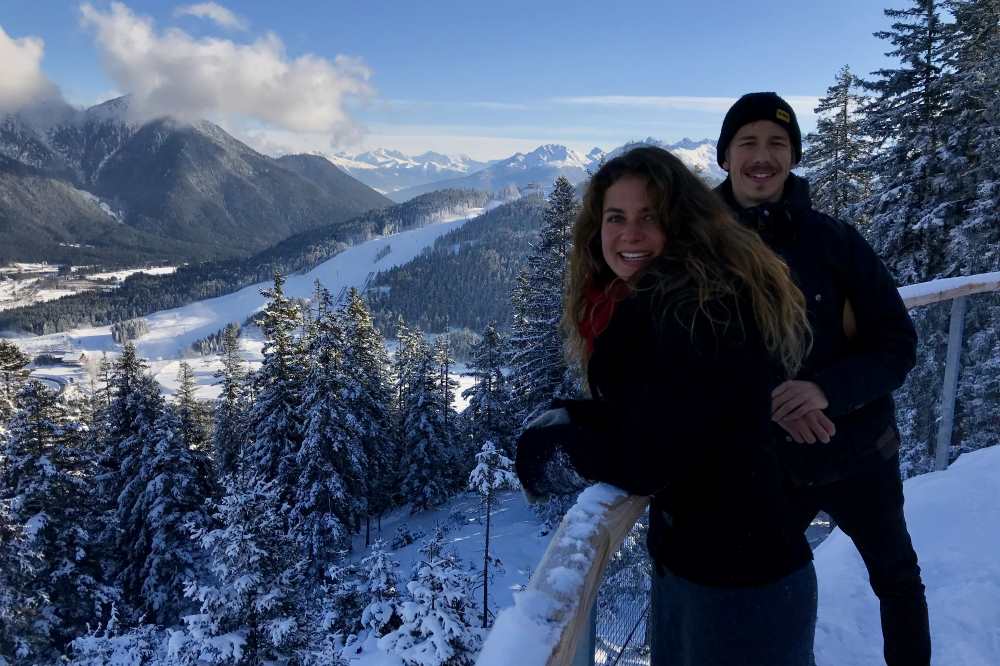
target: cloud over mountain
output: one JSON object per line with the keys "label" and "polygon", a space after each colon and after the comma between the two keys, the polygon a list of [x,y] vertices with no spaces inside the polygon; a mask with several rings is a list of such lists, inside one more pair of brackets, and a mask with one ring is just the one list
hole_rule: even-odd
{"label": "cloud over mountain", "polygon": [[12,38],[0,25],[0,113],[12,112],[35,103],[59,97],[58,88],[42,73],[41,62],[44,52],[44,42],[36,37]]}
{"label": "cloud over mountain", "polygon": [[366,98],[374,92],[369,84],[370,70],[361,60],[340,55],[331,60],[308,54],[293,58],[288,55],[281,40],[271,32],[248,44],[215,37],[196,38],[178,28],[157,29],[152,19],[138,15],[121,2],[113,2],[105,12],[88,3],[81,4],[82,24],[92,30],[109,74],[120,88],[132,94],[131,109],[141,117],[169,115],[188,120],[215,115],[239,115],[296,132],[325,132],[336,141],[356,139],[361,130],[345,105],[350,98]]}

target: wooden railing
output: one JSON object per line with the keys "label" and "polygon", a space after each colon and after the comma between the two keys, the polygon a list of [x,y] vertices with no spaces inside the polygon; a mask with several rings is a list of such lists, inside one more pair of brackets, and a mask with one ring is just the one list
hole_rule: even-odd
{"label": "wooden railing", "polygon": [[[514,607],[502,611],[477,662],[477,666],[592,666],[594,662],[595,616],[592,609],[607,563],[648,505],[648,498],[628,495],[605,483],[586,489],[561,522],[526,590],[517,596]],[[1000,291],[1000,272],[946,279],[902,287],[898,291],[909,309],[946,301],[952,302],[942,400],[942,411],[935,447],[935,470],[946,470],[953,428],[967,297],[975,294]]]}

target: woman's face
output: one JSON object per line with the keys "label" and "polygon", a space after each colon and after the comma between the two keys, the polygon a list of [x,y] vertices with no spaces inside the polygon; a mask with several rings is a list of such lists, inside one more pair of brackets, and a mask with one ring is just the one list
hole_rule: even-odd
{"label": "woman's face", "polygon": [[603,258],[617,277],[628,280],[662,253],[666,239],[664,231],[659,222],[648,192],[648,179],[627,174],[619,179],[607,189],[604,197],[601,228],[601,242]]}

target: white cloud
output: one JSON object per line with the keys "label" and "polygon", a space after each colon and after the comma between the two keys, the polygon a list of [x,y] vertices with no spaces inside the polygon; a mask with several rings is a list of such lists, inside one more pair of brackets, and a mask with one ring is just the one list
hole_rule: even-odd
{"label": "white cloud", "polygon": [[13,112],[37,102],[60,97],[58,90],[42,71],[41,62],[44,52],[44,41],[35,37],[11,38],[0,25],[0,113]]}
{"label": "white cloud", "polygon": [[247,21],[220,4],[213,2],[205,2],[189,5],[185,5],[177,8],[174,13],[175,16],[191,16],[211,20],[225,29],[244,31],[248,29]]}
{"label": "white cloud", "polygon": [[131,110],[141,117],[171,115],[186,121],[216,115],[240,115],[295,132],[325,132],[339,142],[355,140],[362,132],[347,109],[348,100],[368,97],[374,93],[368,82],[371,70],[358,59],[340,55],[331,61],[311,54],[290,59],[277,35],[269,34],[249,44],[239,44],[226,39],[194,37],[175,27],[158,32],[151,19],[137,15],[121,2],[112,2],[109,11],[101,11],[86,2],[81,7],[83,25],[94,30],[97,43],[109,73],[118,87],[132,94]]}

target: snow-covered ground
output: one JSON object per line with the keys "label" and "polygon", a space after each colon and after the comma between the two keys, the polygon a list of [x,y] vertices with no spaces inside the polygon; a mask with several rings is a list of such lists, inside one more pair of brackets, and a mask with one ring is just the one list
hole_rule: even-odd
{"label": "snow-covered ground", "polygon": [[[447,529],[446,548],[457,554],[473,574],[481,572],[484,543],[483,505],[478,495],[466,493],[452,500],[440,509],[411,516],[405,509],[383,518],[381,537],[386,542],[391,541],[398,527],[404,525],[409,532],[423,535],[412,544],[392,552],[392,557],[400,562],[398,572],[401,583],[405,585],[413,566],[421,560],[419,548],[434,532],[435,526],[440,525]],[[503,572],[497,572],[490,585],[491,610],[512,605],[515,591],[526,585],[548,543],[550,535],[541,535],[540,523],[519,492],[506,492],[499,495],[492,517],[490,554],[502,560]],[[363,653],[351,660],[352,666],[403,666],[402,659],[381,653],[373,639],[365,645]],[[360,560],[365,553],[363,536],[358,538],[355,549],[355,558]],[[481,590],[477,597],[477,605],[481,605]]]}
{"label": "snow-covered ground", "polygon": [[[906,520],[920,561],[928,601],[934,665],[944,666],[995,666],[1000,663],[1000,446],[996,446],[963,455],[947,470],[911,478],[904,483]],[[870,590],[864,565],[849,538],[837,529],[816,551],[816,565],[819,577],[819,620],[816,639],[817,666],[866,666],[882,663],[882,644],[878,605]]]}
{"label": "snow-covered ground", "polygon": [[[241,323],[264,306],[266,300],[261,292],[270,283],[259,283],[227,295],[144,316],[150,332],[134,341],[140,356],[148,360],[150,371],[170,395],[175,391],[179,361],[186,358],[194,370],[199,388],[198,396],[203,399],[214,398],[218,392],[213,374],[222,366],[217,356],[196,356],[189,350],[192,343],[220,330],[229,323]],[[440,237],[481,213],[483,209],[470,209],[461,214],[449,217],[423,227],[368,241],[351,247],[306,273],[286,277],[285,292],[289,297],[311,297],[317,279],[336,297],[351,287],[362,288],[373,273],[403,264],[413,259]],[[109,326],[80,328],[51,335],[18,338],[14,340],[26,353],[33,354],[54,350],[85,354],[93,364],[103,353],[115,354],[120,347],[112,340]],[[241,338],[241,348],[246,359],[252,363],[261,360],[262,341],[251,332]],[[89,382],[85,370],[75,366],[56,366],[44,369],[47,376],[63,374],[79,382]],[[471,383],[468,378],[456,377],[461,382],[456,401],[460,407],[465,407],[459,393]],[[117,276],[127,271],[88,276]],[[379,252],[391,245],[391,252],[380,257]]]}

